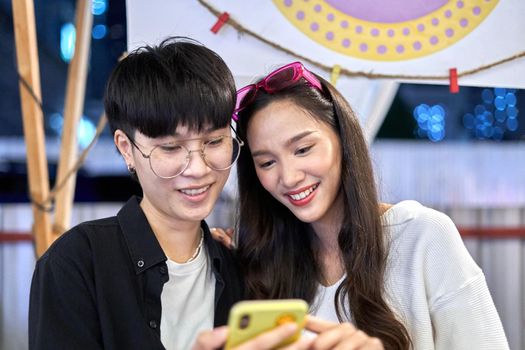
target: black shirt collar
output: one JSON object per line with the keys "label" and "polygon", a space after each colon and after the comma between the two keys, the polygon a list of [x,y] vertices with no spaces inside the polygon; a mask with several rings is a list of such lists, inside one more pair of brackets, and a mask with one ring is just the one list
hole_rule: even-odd
{"label": "black shirt collar", "polygon": [[[151,267],[167,260],[167,258],[154,234],[140,205],[141,198],[133,195],[117,214],[117,218],[122,230],[137,275]],[[223,248],[220,243],[215,241],[212,237],[206,222],[202,220],[201,224],[204,234],[204,242],[206,246],[209,257],[213,264],[213,268],[219,273],[221,272],[221,266],[224,256]]]}

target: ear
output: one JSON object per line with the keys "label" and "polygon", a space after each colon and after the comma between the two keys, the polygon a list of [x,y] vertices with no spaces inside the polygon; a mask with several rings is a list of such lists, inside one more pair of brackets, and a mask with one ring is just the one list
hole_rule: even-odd
{"label": "ear", "polygon": [[134,160],[132,153],[132,148],[133,146],[130,141],[127,135],[121,130],[117,129],[114,134],[114,142],[119,151],[123,157],[127,165],[130,166],[135,167]]}

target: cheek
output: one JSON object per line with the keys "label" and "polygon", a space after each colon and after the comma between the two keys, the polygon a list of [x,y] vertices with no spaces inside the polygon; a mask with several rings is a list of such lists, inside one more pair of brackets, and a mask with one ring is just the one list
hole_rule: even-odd
{"label": "cheek", "polygon": [[230,170],[225,170],[227,171],[222,171],[218,172],[217,179],[217,181],[220,185],[222,191],[222,188],[226,183],[228,179],[230,174]]}
{"label": "cheek", "polygon": [[275,190],[274,180],[274,176],[272,175],[272,171],[265,171],[258,169],[256,169],[256,173],[260,182],[265,190],[271,193],[272,195]]}

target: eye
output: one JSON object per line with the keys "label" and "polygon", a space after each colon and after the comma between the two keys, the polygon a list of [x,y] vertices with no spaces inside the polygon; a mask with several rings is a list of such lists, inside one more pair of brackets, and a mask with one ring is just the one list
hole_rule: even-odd
{"label": "eye", "polygon": [[167,145],[163,145],[159,146],[159,148],[162,152],[167,153],[173,153],[180,152],[184,150],[183,146],[176,144],[165,144]]}
{"label": "eye", "polygon": [[224,142],[224,136],[221,136],[210,140],[205,143],[207,147],[216,147],[222,145]]}
{"label": "eye", "polygon": [[311,146],[302,147],[298,148],[295,152],[295,155],[304,155],[308,153],[314,146],[315,145],[309,145]]}
{"label": "eye", "polygon": [[276,163],[275,162],[274,160],[268,160],[270,161],[260,162],[258,163],[258,167],[262,169],[267,169],[272,166],[272,165]]}

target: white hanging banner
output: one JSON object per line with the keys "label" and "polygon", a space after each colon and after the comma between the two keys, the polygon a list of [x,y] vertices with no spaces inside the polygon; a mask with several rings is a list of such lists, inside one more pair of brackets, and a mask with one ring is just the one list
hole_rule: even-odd
{"label": "white hanging banner", "polygon": [[[253,33],[299,55],[327,66],[340,65],[348,70],[393,76],[400,76],[399,80],[406,81],[402,76],[421,76],[423,81],[425,76],[448,76],[450,68],[456,68],[460,77],[460,85],[495,86],[525,88],[525,20],[525,2],[521,0],[425,0],[366,0],[356,1],[334,0],[284,0],[262,1],[228,0],[200,0],[219,11],[228,11],[233,19]],[[463,72],[476,71],[494,63],[522,55],[512,61],[461,78]],[[448,78],[432,82],[448,84]]]}

